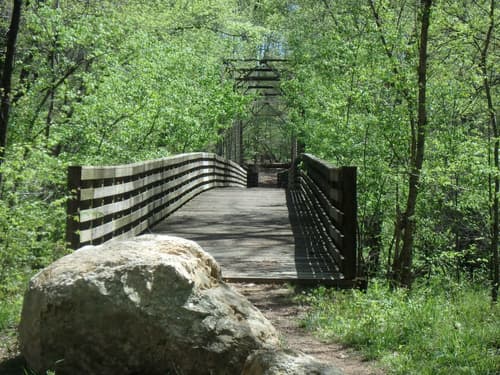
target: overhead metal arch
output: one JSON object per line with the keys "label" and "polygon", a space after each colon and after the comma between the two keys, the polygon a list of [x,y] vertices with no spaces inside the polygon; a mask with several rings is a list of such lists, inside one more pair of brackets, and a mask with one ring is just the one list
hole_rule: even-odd
{"label": "overhead metal arch", "polygon": [[[279,130],[278,135],[282,135],[286,130],[287,121],[285,108],[286,104],[283,98],[284,94],[281,88],[282,77],[288,73],[287,69],[288,60],[280,58],[263,58],[261,59],[228,59],[224,61],[224,75],[234,81],[234,89],[246,95],[251,95],[254,99],[251,110],[252,119],[245,121],[236,118],[231,128],[225,131],[218,149],[220,154],[240,164],[245,164],[245,158],[249,159],[249,154],[255,155],[259,150],[248,150],[251,143],[247,137],[255,137],[255,132],[259,131],[259,125],[275,124]],[[282,137],[274,143],[293,151],[293,141],[289,137]],[[270,149],[268,144],[262,145],[257,141],[252,145],[261,149]]]}

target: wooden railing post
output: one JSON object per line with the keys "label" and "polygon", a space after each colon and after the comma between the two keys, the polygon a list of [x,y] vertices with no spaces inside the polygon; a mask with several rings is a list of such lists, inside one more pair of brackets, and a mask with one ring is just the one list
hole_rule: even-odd
{"label": "wooden railing post", "polygon": [[345,279],[354,279],[357,275],[357,247],[356,243],[357,203],[357,167],[342,167],[341,171],[342,209],[344,216],[343,226],[344,242],[342,252],[344,258],[343,263],[343,271]]}
{"label": "wooden railing post", "polygon": [[82,166],[70,166],[68,169],[68,174],[67,185],[70,196],[67,202],[66,240],[70,248],[75,250],[79,248],[80,242],[80,237],[78,232],[79,228],[80,195],[81,187],[81,176]]}
{"label": "wooden railing post", "polygon": [[211,182],[213,186],[216,186],[217,182],[217,164],[222,157],[220,155],[214,154],[213,153],[212,160],[213,165],[211,174],[212,172]]}

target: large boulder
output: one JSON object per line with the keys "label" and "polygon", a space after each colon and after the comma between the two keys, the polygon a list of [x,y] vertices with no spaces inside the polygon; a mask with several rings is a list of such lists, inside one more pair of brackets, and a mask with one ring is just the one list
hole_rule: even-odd
{"label": "large boulder", "polygon": [[206,253],[194,242],[169,236],[147,235],[130,240],[112,241],[100,246],[88,246],[60,259],[40,272],[32,278],[25,296],[19,332],[22,353],[30,367],[43,374],[47,369],[56,369],[57,374],[153,374],[239,374],[249,354],[256,349],[275,347],[278,343],[277,332],[264,316],[243,297],[222,282],[220,268],[212,257]]}
{"label": "large boulder", "polygon": [[254,352],[248,357],[241,375],[330,375],[340,375],[344,374],[341,370],[330,364],[324,363],[317,360],[312,357],[302,353],[293,351],[261,349]]}

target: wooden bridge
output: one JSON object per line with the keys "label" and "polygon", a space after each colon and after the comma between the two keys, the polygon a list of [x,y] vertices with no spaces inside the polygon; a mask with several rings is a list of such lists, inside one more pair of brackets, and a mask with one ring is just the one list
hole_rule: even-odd
{"label": "wooden bridge", "polygon": [[247,188],[255,176],[247,175],[247,170],[235,163],[214,154],[202,153],[191,153],[128,165],[101,167],[69,167],[68,182],[72,197],[68,204],[67,239],[73,249],[92,244],[100,244],[113,238],[127,238],[147,232],[175,235],[194,240],[215,257],[221,266],[224,278],[233,281],[284,281],[304,283],[319,283],[348,287],[356,286],[357,280],[356,234],[356,169],[352,167],[335,168],[311,155],[301,154],[288,169],[279,174],[279,186]]}

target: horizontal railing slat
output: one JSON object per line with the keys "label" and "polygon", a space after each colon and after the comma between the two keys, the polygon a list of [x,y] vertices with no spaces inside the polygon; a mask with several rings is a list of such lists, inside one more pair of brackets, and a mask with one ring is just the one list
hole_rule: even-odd
{"label": "horizontal railing slat", "polygon": [[100,199],[109,197],[128,193],[143,188],[156,182],[164,180],[169,176],[175,176],[184,173],[186,173],[191,170],[197,170],[201,167],[214,167],[210,161],[204,161],[200,164],[195,166],[191,165],[183,165],[170,170],[159,172],[152,175],[149,175],[134,181],[108,186],[93,188],[83,188],[81,191],[81,199],[82,201],[94,199]]}
{"label": "horizontal railing slat", "polygon": [[339,224],[341,227],[343,220],[343,213],[330,202],[321,189],[319,189],[312,179],[304,173],[300,171],[300,177],[304,179],[317,198],[319,199],[322,207],[328,214],[331,219],[332,219],[334,223]]}
{"label": "horizontal railing slat", "polygon": [[[305,220],[311,220],[314,228],[309,231],[309,241],[323,247],[332,258],[339,265],[341,273],[349,280],[356,278],[357,272],[356,237],[356,212],[357,208],[356,197],[356,167],[342,167],[338,168],[310,154],[301,154],[294,162],[288,174],[289,182],[289,188],[296,192],[298,204],[304,206],[299,210],[304,216]],[[321,238],[320,245],[315,237]]]}
{"label": "horizontal railing slat", "polygon": [[[321,271],[325,273],[329,272],[337,279],[343,278],[340,271],[341,259],[336,259],[331,256],[331,250],[322,238],[317,234],[318,230],[318,227],[310,216],[307,205],[304,200],[302,194],[297,190],[290,191],[290,197],[301,221],[301,227],[303,235],[310,240],[308,246],[313,246],[312,252],[314,257],[319,257],[324,260],[323,265],[329,269],[324,269]],[[323,249],[327,249],[326,253]]]}
{"label": "horizontal railing slat", "polygon": [[198,175],[197,171],[193,172],[176,179],[170,181],[162,185],[154,187],[125,200],[115,202],[103,205],[99,207],[87,209],[80,212],[80,218],[81,222],[97,219],[108,215],[117,213],[132,208],[140,203],[152,198],[157,195],[161,194],[170,189],[175,189],[181,185],[203,174],[207,174],[211,171],[208,169],[202,169],[203,173]]}
{"label": "horizontal railing slat", "polygon": [[147,161],[124,165],[108,166],[97,167],[93,166],[82,166],[82,181],[93,180],[97,180],[129,177],[151,171],[156,169],[170,166],[176,164],[183,163],[202,158],[214,158],[214,154],[204,153],[188,153]]}
{"label": "horizontal railing slat", "polygon": [[316,156],[309,154],[302,154],[304,162],[309,164],[310,167],[315,169],[319,171],[328,181],[333,182],[339,182],[341,177],[340,169],[325,161],[316,157]]}
{"label": "horizontal railing slat", "polygon": [[326,231],[331,237],[338,248],[343,248],[343,241],[344,237],[340,230],[336,228],[336,223],[331,220],[317,198],[312,192],[310,186],[306,183],[301,184],[301,188],[304,193],[309,201],[309,203],[315,211],[317,216],[321,221]]}
{"label": "horizontal railing slat", "polygon": [[304,186],[301,186],[299,191],[301,200],[310,218],[313,222],[314,226],[314,235],[320,238],[324,247],[326,247],[327,252],[326,254],[333,259],[340,269],[343,261],[343,257],[335,244],[332,240],[327,234],[327,229],[324,224],[324,223],[319,217],[314,205],[311,201],[309,196],[304,190]]}
{"label": "horizontal railing slat", "polygon": [[313,179],[315,183],[328,198],[338,205],[342,199],[342,191],[335,187],[326,179],[324,177],[319,170],[314,168],[309,168],[311,169],[307,169],[307,175],[312,179]]}
{"label": "horizontal railing slat", "polygon": [[154,160],[126,165],[97,167],[87,166],[69,167],[68,185],[73,196],[68,203],[67,239],[73,249],[86,244],[97,244],[113,238],[123,238],[144,232],[150,226],[163,219],[198,194],[213,187],[246,186],[246,170],[235,163],[210,153],[190,153]]}
{"label": "horizontal railing slat", "polygon": [[205,182],[196,180],[184,186],[178,190],[148,204],[148,205],[135,210],[130,214],[126,215],[114,220],[88,230],[81,231],[80,236],[83,243],[91,240],[94,238],[102,237],[128,224],[136,221],[141,218],[147,218],[150,212],[156,208],[168,204],[172,199],[179,198],[170,208],[173,211],[172,207],[180,202],[180,204],[184,204],[188,199],[183,199],[186,192],[196,186]]}

